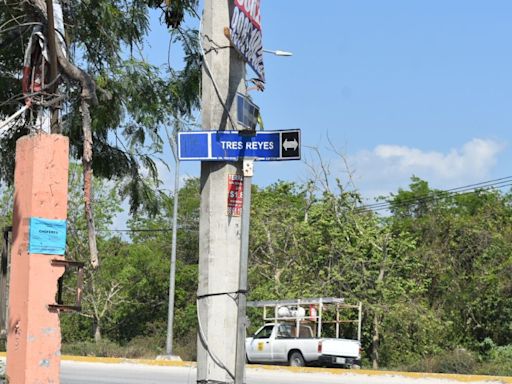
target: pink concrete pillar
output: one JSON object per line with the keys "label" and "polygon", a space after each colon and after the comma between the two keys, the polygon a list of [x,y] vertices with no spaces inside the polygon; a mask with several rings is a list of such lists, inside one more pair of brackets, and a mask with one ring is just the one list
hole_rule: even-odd
{"label": "pink concrete pillar", "polygon": [[7,376],[10,384],[59,384],[61,336],[58,312],[48,310],[48,304],[55,304],[58,278],[64,273],[64,267],[51,265],[51,259],[63,260],[64,256],[41,254],[28,254],[29,218],[34,217],[49,219],[67,219],[67,208],[69,153],[69,138],[59,135],[39,134],[20,138],[17,143],[16,151],[14,213],[13,220],[13,238],[9,295],[9,314],[7,352]]}

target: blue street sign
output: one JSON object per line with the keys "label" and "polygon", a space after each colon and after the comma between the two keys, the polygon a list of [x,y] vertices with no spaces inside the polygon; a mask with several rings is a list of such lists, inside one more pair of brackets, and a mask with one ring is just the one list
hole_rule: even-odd
{"label": "blue street sign", "polygon": [[184,161],[189,160],[214,161],[236,161],[246,158],[252,158],[256,160],[270,161],[279,160],[300,160],[301,156],[300,134],[300,130],[288,130],[284,131],[261,131],[248,133],[243,131],[204,131],[180,132],[178,138],[178,151],[179,159]]}

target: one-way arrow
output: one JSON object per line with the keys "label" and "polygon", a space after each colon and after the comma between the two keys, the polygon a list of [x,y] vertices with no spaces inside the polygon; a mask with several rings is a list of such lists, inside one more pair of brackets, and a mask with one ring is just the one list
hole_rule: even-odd
{"label": "one-way arrow", "polygon": [[283,144],[283,148],[287,151],[291,149],[295,151],[297,148],[299,144],[296,139],[290,140],[286,139]]}

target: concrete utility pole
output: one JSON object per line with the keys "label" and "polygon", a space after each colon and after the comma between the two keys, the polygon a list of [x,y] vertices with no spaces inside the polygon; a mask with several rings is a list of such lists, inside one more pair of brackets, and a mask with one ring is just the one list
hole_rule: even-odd
{"label": "concrete utility pole", "polygon": [[[241,218],[233,215],[228,216],[227,202],[228,198],[228,175],[243,175],[241,163],[203,162],[201,166],[201,192],[200,225],[198,309],[199,326],[197,383],[233,383],[235,374],[235,361],[237,334],[237,313],[241,236]],[[205,0],[203,19],[202,39],[207,63],[203,68],[202,93],[202,125],[204,130],[229,130],[236,129],[236,91],[245,93],[244,75],[245,64],[237,52],[232,49],[220,48],[229,45],[223,30],[229,27],[233,1]],[[216,86],[209,75],[213,76]]]}

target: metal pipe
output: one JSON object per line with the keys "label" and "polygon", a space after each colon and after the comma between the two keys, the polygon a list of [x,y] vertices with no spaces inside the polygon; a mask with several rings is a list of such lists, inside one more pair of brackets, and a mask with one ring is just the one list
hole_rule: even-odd
{"label": "metal pipe", "polygon": [[321,337],[322,327],[322,323],[323,307],[323,303],[322,299],[320,299],[319,306],[319,314],[318,331],[318,336],[316,337],[320,338]]}
{"label": "metal pipe", "polygon": [[237,323],[237,336],[236,351],[235,374],[235,384],[243,384],[245,365],[246,353],[245,349],[246,327],[247,292],[248,286],[247,282],[248,266],[249,244],[250,215],[251,201],[251,192],[254,160],[243,160],[244,177],[243,182],[243,202],[241,220],[241,245],[239,271],[238,304]]}
{"label": "metal pipe", "polygon": [[7,335],[8,326],[7,315],[7,308],[8,304],[7,300],[8,296],[7,288],[8,280],[8,271],[9,249],[9,235],[13,228],[5,228],[3,234],[3,244],[1,256],[1,270],[0,279],[1,277],[0,286],[0,335],[3,336]]}
{"label": "metal pipe", "polygon": [[339,338],[340,318],[339,315],[339,307],[340,306],[336,305],[336,338]]}
{"label": "metal pipe", "polygon": [[[298,316],[295,316],[296,332],[296,337],[298,338],[300,335],[300,321]],[[298,311],[299,305],[297,305],[296,310],[297,311]],[[300,305],[300,300],[298,302]]]}
{"label": "metal pipe", "polygon": [[173,328],[174,312],[175,290],[176,259],[177,241],[177,229],[178,207],[179,185],[180,171],[179,173],[180,162],[176,152],[176,143],[174,139],[169,138],[170,142],[172,140],[171,146],[175,157],[175,174],[174,191],[173,212],[172,235],[171,261],[170,268],[169,298],[168,309],[168,323],[166,345],[166,353],[168,356],[172,356],[173,348]]}
{"label": "metal pipe", "polygon": [[28,108],[27,106],[23,106],[22,108],[5,120],[1,122],[0,123],[0,137],[4,134],[4,130],[6,130],[10,128],[9,124],[18,117],[25,112]]}
{"label": "metal pipe", "polygon": [[362,311],[362,302],[359,302],[359,306],[358,323],[358,340],[361,341],[361,335]]}
{"label": "metal pipe", "polygon": [[[50,77],[49,82],[54,84],[50,87],[49,92],[53,94],[57,90],[56,81],[58,74],[58,68],[56,44],[55,24],[53,4],[53,0],[46,0],[47,7],[48,23],[48,40],[50,68]],[[58,111],[57,107],[51,107],[51,133],[60,133],[60,129],[58,119]]]}

